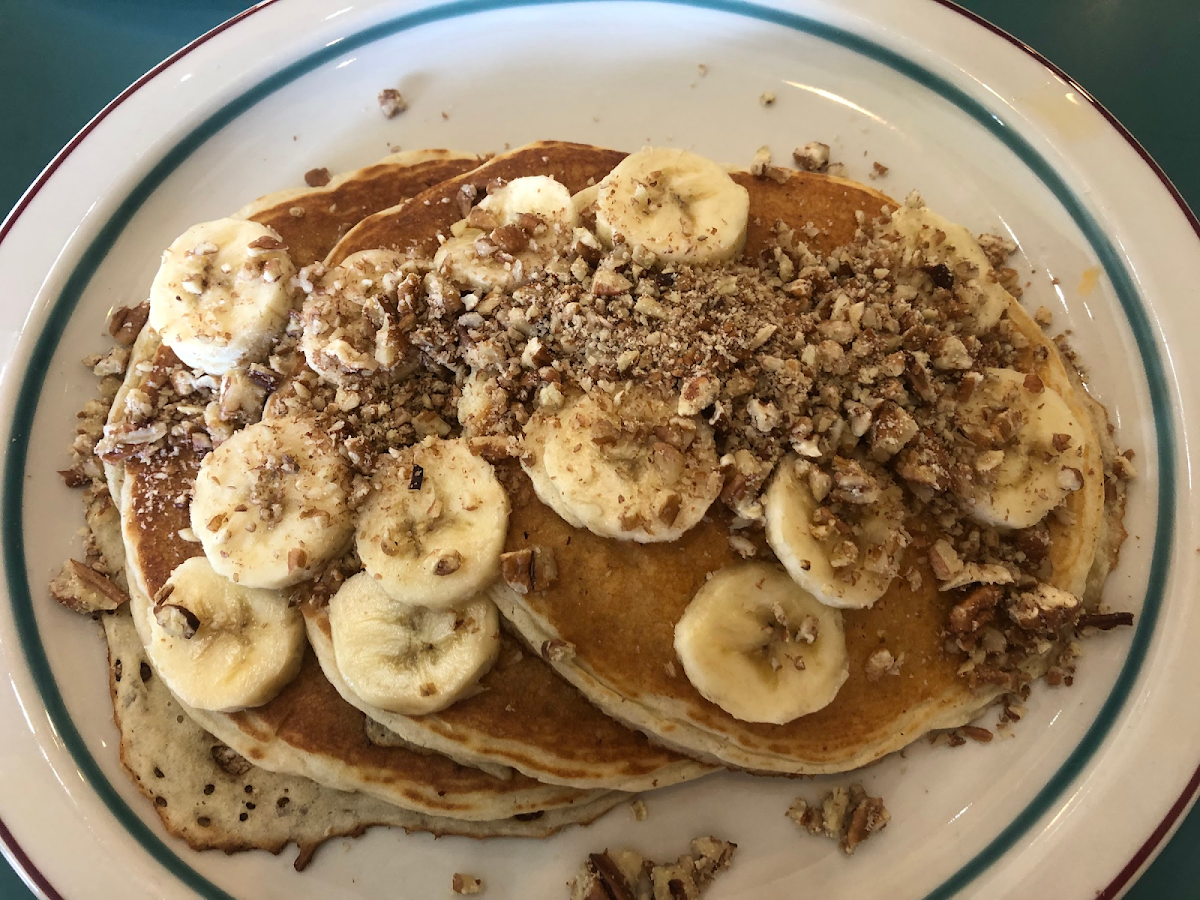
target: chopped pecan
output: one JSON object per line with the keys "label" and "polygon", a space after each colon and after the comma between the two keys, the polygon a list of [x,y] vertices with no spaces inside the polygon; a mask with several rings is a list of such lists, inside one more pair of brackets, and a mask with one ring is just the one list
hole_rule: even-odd
{"label": "chopped pecan", "polygon": [[816,172],[824,172],[828,169],[830,161],[830,149],[829,145],[816,141],[812,141],[792,151],[793,159],[798,167],[805,171]]}
{"label": "chopped pecan", "polygon": [[272,235],[263,235],[253,240],[247,245],[248,249],[256,251],[282,251],[288,249],[287,245],[281,240]]}
{"label": "chopped pecan", "polygon": [[872,834],[886,827],[890,820],[890,814],[884,806],[881,798],[864,796],[854,809],[840,843],[841,848],[846,855],[852,855],[859,844]]}
{"label": "chopped pecan", "polygon": [[895,466],[896,472],[907,481],[917,486],[930,488],[936,491],[945,490],[949,485],[950,476],[948,455],[935,439],[920,432],[915,438],[915,442],[905,447],[900,453]]}
{"label": "chopped pecan", "polygon": [[515,591],[523,595],[546,590],[557,581],[558,574],[556,561],[552,548],[540,545],[534,546],[501,554],[501,575],[506,584]]}
{"label": "chopped pecan", "polygon": [[605,893],[601,895],[593,895],[604,900],[637,900],[628,881],[613,860],[608,851],[601,853],[594,853],[589,855],[586,866],[587,870],[595,875]]}
{"label": "chopped pecan", "polygon": [[1076,624],[1078,628],[1094,628],[1105,631],[1124,626],[1132,626],[1134,622],[1133,612],[1121,611],[1108,613],[1087,613],[1080,616]]}
{"label": "chopped pecan", "polygon": [[810,803],[802,798],[796,798],[787,811],[787,816],[800,827],[813,835],[822,835],[839,840],[841,848],[847,855],[852,854],[858,846],[872,834],[884,828],[890,820],[890,815],[884,806],[881,798],[869,796],[861,784],[854,784],[848,789],[839,787],[832,790],[823,797],[819,805]]}
{"label": "chopped pecan", "polygon": [[55,600],[73,611],[86,614],[117,609],[129,599],[126,593],[106,576],[90,566],[73,559],[68,559],[60,572],[50,583],[50,591]]}
{"label": "chopped pecan", "polygon": [[959,729],[964,736],[981,743],[987,743],[991,741],[994,735],[991,731],[984,727],[972,725],[964,725]]}
{"label": "chopped pecan", "polygon": [[1082,609],[1081,601],[1077,596],[1048,584],[1040,583],[1032,589],[1018,594],[1008,607],[1009,617],[1024,630],[1042,633],[1055,634],[1067,625],[1074,624]]}
{"label": "chopped pecan", "polygon": [[157,622],[169,636],[181,639],[188,640],[195,636],[200,626],[200,622],[195,613],[185,607],[175,604],[161,604],[154,607],[154,615]]}
{"label": "chopped pecan", "polygon": [[564,640],[558,639],[550,639],[543,642],[540,649],[541,656],[551,662],[561,662],[573,659],[576,654],[574,645]]}
{"label": "chopped pecan", "polygon": [[471,895],[478,894],[482,891],[484,886],[482,880],[472,875],[461,873],[454,873],[451,886],[454,893],[461,895]]}
{"label": "chopped pecan", "polygon": [[961,601],[952,608],[949,615],[948,630],[954,634],[974,634],[994,619],[996,608],[1002,596],[1001,588],[991,585],[985,585],[974,589]]}
{"label": "chopped pecan", "polygon": [[629,279],[617,272],[609,269],[601,268],[596,271],[593,277],[592,288],[593,295],[604,297],[615,296],[630,291],[634,284]]}
{"label": "chopped pecan", "polygon": [[528,248],[530,241],[529,235],[518,225],[512,224],[500,226],[492,230],[489,236],[492,242],[501,250],[508,253],[518,253]]}
{"label": "chopped pecan", "polygon": [[472,228],[490,232],[498,227],[498,223],[493,213],[489,210],[475,205],[466,216],[467,225]]}
{"label": "chopped pecan", "polygon": [[655,512],[659,520],[669,527],[674,524],[681,510],[682,500],[681,495],[674,491],[666,491],[659,494],[655,502]]}
{"label": "chopped pecan", "polygon": [[385,118],[391,119],[408,109],[408,105],[399,90],[392,88],[385,88],[379,92],[377,99],[381,112]]}
{"label": "chopped pecan", "polygon": [[[299,548],[294,548],[288,551],[287,564],[289,573],[298,569],[306,568],[308,561],[307,551]],[[211,531],[211,521],[209,526]]]}
{"label": "chopped pecan", "polygon": [[59,470],[58,473],[62,478],[66,486],[73,489],[84,487],[90,484],[92,480],[90,476],[84,471],[81,465],[65,470]]}
{"label": "chopped pecan", "polygon": [[944,539],[938,539],[930,548],[928,555],[931,568],[936,578],[940,581],[945,581],[953,577],[963,569],[964,564],[950,543]]}
{"label": "chopped pecan", "polygon": [[134,343],[148,319],[149,313],[149,301],[144,301],[136,306],[124,306],[115,308],[109,318],[108,327],[109,333],[120,344],[127,347]]}
{"label": "chopped pecan", "polygon": [[865,664],[865,673],[868,680],[872,682],[877,681],[885,675],[899,675],[904,656],[902,652],[899,658],[895,658],[887,648],[879,648],[868,657]]}
{"label": "chopped pecan", "polygon": [[443,549],[432,552],[426,560],[426,568],[433,574],[437,576],[447,576],[457,572],[461,567],[464,558],[459,551],[451,549]]}
{"label": "chopped pecan", "polygon": [[331,176],[327,168],[322,167],[309,170],[304,174],[305,183],[310,187],[320,187],[328,184],[331,180]]}
{"label": "chopped pecan", "polygon": [[869,505],[879,502],[882,492],[878,479],[856,460],[838,456],[834,458],[832,479],[833,485],[832,498],[837,501],[860,505]]}
{"label": "chopped pecan", "polygon": [[684,381],[681,390],[677,413],[682,416],[689,416],[696,415],[709,406],[716,400],[720,392],[720,383],[718,379],[712,376],[704,374],[696,374]]}

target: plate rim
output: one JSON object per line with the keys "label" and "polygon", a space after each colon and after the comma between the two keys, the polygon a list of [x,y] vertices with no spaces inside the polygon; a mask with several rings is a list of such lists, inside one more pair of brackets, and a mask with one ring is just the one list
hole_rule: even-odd
{"label": "plate rim", "polygon": [[[1128,696],[1128,686],[1115,709],[1108,709],[1123,680],[1135,681],[1148,648],[1131,645],[1113,687],[1088,731],[1047,783],[1007,827],[953,875],[927,895],[927,900],[948,896],[963,888],[1011,849],[1013,841],[993,853],[993,847],[1003,839],[1004,835],[1037,806],[1042,805],[1030,818],[1030,823],[1049,809],[1045,804],[1058,799],[1067,784],[1077,776],[1104,740]],[[1157,450],[1161,461],[1169,463],[1175,460],[1174,418],[1167,406],[1159,410],[1159,403],[1170,395],[1170,390],[1160,385],[1155,389],[1151,373],[1156,369],[1161,382],[1163,373],[1162,362],[1157,353],[1159,348],[1150,329],[1151,340],[1144,342],[1139,336],[1126,295],[1133,297],[1133,309],[1145,316],[1146,308],[1142,303],[1140,293],[1129,280],[1128,271],[1087,210],[1064,182],[1061,191],[1052,186],[1035,169],[1034,174],[1048,187],[1088,239],[1113,283],[1127,320],[1136,338],[1150,389],[1152,409],[1157,413],[1154,417]],[[837,43],[857,52],[870,47],[872,57],[929,88],[929,83],[913,74],[922,73],[969,101],[970,105],[986,109],[981,103],[943,77],[929,70],[923,65],[849,29],[796,12],[745,0],[643,0],[658,4],[701,8],[753,18],[810,34],[829,41],[833,34],[852,39],[848,41],[832,38]],[[267,7],[274,5],[278,0],[263,0],[203,34],[168,57],[130,85],[93,117],[51,161],[0,224],[0,243],[7,236],[20,216],[62,163],[109,114],[139,89],[189,53],[230,27]],[[484,12],[523,7],[558,6],[580,3],[604,2],[604,0],[452,0],[410,9],[352,33],[334,49],[338,52],[429,23]],[[1024,52],[1072,88],[1112,126],[1119,136],[1131,145],[1164,187],[1180,209],[1196,236],[1200,239],[1200,223],[1167,175],[1129,131],[1099,102],[1060,68],[1033,48],[974,13],[946,0],[932,0],[936,5],[961,15]],[[266,85],[278,81],[280,86],[309,71],[326,60],[331,48],[327,47],[307,54],[262,79],[219,107],[217,112],[201,121],[159,159],[139,182],[138,187],[144,186],[159,169],[183,146],[189,144],[217,118],[227,113],[231,107],[238,107],[221,125],[274,91]],[[1126,866],[1098,897],[1106,898],[1118,896],[1154,854],[1200,790],[1200,768],[1198,768],[1173,806]],[[1164,464],[1160,468],[1159,495],[1171,501],[1165,507],[1160,503],[1155,532],[1150,585],[1146,595],[1157,594],[1160,606],[1164,589],[1165,570],[1170,562],[1172,537],[1175,524],[1174,495],[1174,467]],[[57,899],[59,895],[16,843],[6,826],[0,820],[0,848],[26,880],[35,880],[34,888],[45,896]],[[77,258],[68,282],[51,308],[62,310],[63,296],[70,291],[70,285],[99,239],[121,212],[123,201],[109,218],[89,247]],[[1009,129],[1013,141],[1007,140],[990,127],[990,131],[1027,163],[1025,156],[1012,143],[1024,144],[1029,156],[1042,161],[1042,155],[1029,146],[1015,129]],[[13,575],[10,530],[22,531],[18,525],[5,525],[5,559],[10,585]],[[171,851],[171,855],[213,892],[212,896],[228,896]],[[17,407],[30,386],[25,382],[37,363],[12,376],[22,382],[17,394]],[[1157,624],[1158,605],[1154,605],[1146,631],[1142,632],[1145,617],[1139,622],[1139,632],[1149,640]],[[1078,216],[1094,226],[1107,254],[1091,240]],[[18,512],[23,492],[20,487],[15,491],[5,489],[6,513],[15,494]],[[15,468],[10,455],[6,461],[5,481],[12,485]],[[977,862],[987,855],[993,856],[959,883],[954,883]],[[1063,783],[1045,802],[1041,796],[1065,775]],[[961,109],[965,106],[935,86],[934,91]],[[18,625],[19,642],[28,665],[28,647]],[[1108,722],[1100,735],[1093,737],[1094,726],[1107,718]],[[41,332],[32,338],[35,349],[43,341],[46,331],[44,325]],[[26,577],[22,541],[18,535],[17,549],[22,549],[20,571]],[[1096,745],[1076,762],[1074,757],[1090,742]],[[1073,213],[1063,194],[1079,205],[1079,216]],[[36,689],[44,704],[46,699],[40,684]],[[23,446],[19,455],[23,466],[26,451]],[[89,777],[89,786],[95,791],[98,785]],[[48,348],[52,353],[58,344],[56,339]],[[294,72],[295,73],[279,82],[279,76]],[[70,310],[63,310],[68,317],[75,309],[72,303]],[[199,138],[206,139],[213,133],[209,131]],[[1105,260],[1106,254],[1112,258],[1112,266]],[[1146,357],[1147,348],[1152,352],[1152,359]],[[42,389],[44,382],[39,378],[38,390]],[[173,866],[165,866],[176,877]],[[1018,831],[1022,834],[1028,827],[1028,823]],[[188,879],[180,879],[195,889]],[[21,485],[19,474],[14,483]],[[1155,579],[1155,572],[1159,573],[1158,584]],[[124,198],[137,191],[137,186]],[[1117,273],[1124,278],[1113,278]],[[1130,672],[1130,663],[1136,663]]]}

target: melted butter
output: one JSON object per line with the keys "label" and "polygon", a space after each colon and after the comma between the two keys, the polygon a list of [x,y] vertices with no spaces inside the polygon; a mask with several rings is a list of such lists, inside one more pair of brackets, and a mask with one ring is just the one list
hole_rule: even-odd
{"label": "melted butter", "polygon": [[1099,266],[1091,266],[1082,271],[1077,288],[1077,293],[1081,296],[1087,296],[1093,292],[1098,284],[1099,280],[1100,270]]}

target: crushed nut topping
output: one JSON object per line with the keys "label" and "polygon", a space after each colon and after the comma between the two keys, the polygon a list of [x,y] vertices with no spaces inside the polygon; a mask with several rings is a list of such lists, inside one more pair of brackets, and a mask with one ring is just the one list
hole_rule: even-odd
{"label": "crushed nut topping", "polygon": [[484,883],[481,879],[471,875],[462,873],[454,873],[452,880],[451,887],[454,893],[461,895],[474,895],[482,893],[484,889]]}
{"label": "crushed nut topping", "polygon": [[631,850],[609,850],[590,854],[571,883],[571,900],[696,900],[731,863],[737,845],[714,837],[705,837],[692,840],[689,853],[682,855],[673,863],[656,863]]}
{"label": "crushed nut topping", "polygon": [[557,566],[553,550],[548,547],[537,545],[532,547],[503,553],[501,557],[501,576],[506,584],[520,595],[544,591],[556,583],[558,575]]}
{"label": "crushed nut topping", "polygon": [[572,660],[576,653],[574,645],[569,642],[559,639],[550,639],[542,643],[540,650],[541,656],[545,659],[552,662],[562,662]]}
{"label": "crushed nut topping", "polygon": [[868,681],[877,681],[885,675],[899,675],[905,656],[902,651],[898,657],[893,657],[892,653],[886,648],[880,648],[872,653],[867,659],[865,665],[865,673]]}
{"label": "crushed nut topping", "polygon": [[156,621],[166,634],[172,637],[189,641],[197,632],[201,624],[195,613],[185,607],[175,604],[166,603],[155,606],[153,611]]}
{"label": "crushed nut topping", "polygon": [[886,827],[891,818],[880,797],[870,797],[861,785],[855,784],[848,789],[839,787],[826,794],[817,806],[797,797],[785,815],[811,835],[822,835],[837,840],[843,852],[848,856],[853,854],[858,846],[870,836]]}
{"label": "crushed nut topping", "polygon": [[88,614],[115,610],[129,600],[128,595],[109,578],[91,566],[70,558],[65,562],[61,571],[50,583],[50,594],[62,605],[76,612]]}
{"label": "crushed nut topping", "polygon": [[307,186],[312,187],[320,187],[328,184],[331,180],[330,171],[326,168],[322,167],[309,170],[304,174],[304,179]]}
{"label": "crushed nut topping", "polygon": [[407,110],[408,105],[399,90],[392,88],[386,88],[380,91],[377,98],[380,109],[384,117],[390,119]]}
{"label": "crushed nut topping", "polygon": [[820,142],[812,141],[792,151],[793,158],[797,166],[805,171],[822,173],[828,170],[830,163],[830,146]]}

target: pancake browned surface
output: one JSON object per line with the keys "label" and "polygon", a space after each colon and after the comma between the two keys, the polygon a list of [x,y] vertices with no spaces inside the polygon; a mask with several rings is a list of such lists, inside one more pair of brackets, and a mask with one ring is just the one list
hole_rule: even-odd
{"label": "pancake browned surface", "polygon": [[[507,475],[513,505],[507,550],[546,545],[558,560],[559,582],[541,592],[519,595],[499,584],[491,594],[530,645],[560,640],[573,650],[552,664],[604,710],[667,743],[699,757],[752,769],[805,773],[836,772],[858,767],[900,748],[928,730],[961,725],[1016,681],[1005,677],[973,686],[959,674],[967,656],[947,649],[946,630],[951,609],[963,597],[941,590],[928,562],[929,548],[940,535],[934,522],[911,519],[905,525],[915,538],[898,568],[904,573],[872,608],[844,610],[850,676],[831,705],[783,725],[744,723],[702,697],[677,666],[673,629],[709,573],[742,561],[729,542],[730,515],[713,510],[700,525],[670,544],[641,544],[604,538],[570,525],[539,501],[526,477],[513,465]],[[1075,389],[1053,345],[1013,299],[1007,314],[1029,345],[1016,362],[1019,371],[1033,372],[1064,397],[1089,436],[1083,488],[1069,496],[1066,515],[1049,521],[1054,585],[1082,596],[1105,520],[1105,474],[1094,419]],[[827,255],[893,201],[861,185],[803,172],[777,180],[735,175],[752,195],[746,258],[753,259],[770,247],[777,219],[802,234],[813,250]],[[882,648],[904,657],[898,676],[869,677],[868,657]],[[1029,664],[1029,675],[1040,675],[1053,660],[1059,646]]]}
{"label": "pancake browned surface", "polygon": [[[465,760],[506,765],[550,783],[631,790],[661,787],[707,773],[711,768],[653,744],[643,735],[600,713],[579,691],[555,673],[547,662],[505,634],[497,663],[479,682],[480,691],[440,712],[412,718],[378,709],[368,709],[372,718],[411,741]],[[305,607],[310,639],[327,675],[349,703],[361,704],[337,672],[326,610]]]}
{"label": "pancake browned surface", "polygon": [[[651,743],[644,735],[608,718],[553,672],[548,663],[532,653],[522,653],[508,638],[497,665],[479,682],[483,690],[438,713],[409,717],[374,708],[356,698],[337,672],[325,609],[306,607],[310,636],[326,673],[347,700],[410,741],[467,761],[505,765],[549,783],[631,790],[659,787],[702,776],[712,768]],[[626,154],[577,144],[544,142],[521,148],[441,184],[401,207],[369,217],[347,235],[327,258],[331,264],[362,250],[388,248],[429,256],[438,246],[437,237],[464,215],[459,203],[464,187],[482,197],[494,180],[546,174],[576,192],[596,183]]]}
{"label": "pancake browned surface", "polygon": [[485,196],[491,183],[525,176],[546,175],[554,178],[574,193],[596,183],[624,157],[625,153],[582,144],[546,141],[528,145],[500,156],[465,174],[447,181],[416,198],[415,202],[397,210],[387,210],[368,217],[351,229],[327,259],[328,265],[336,265],[358,249],[393,249],[415,258],[431,259],[439,246],[438,236],[448,237],[452,225],[466,215],[474,199]]}
{"label": "pancake browned surface", "polygon": [[301,189],[268,195],[243,208],[236,216],[254,220],[275,229],[289,246],[289,254],[298,267],[321,261],[342,236],[367,216],[397,205],[437,184],[477,167],[482,161],[479,157],[442,150],[428,150],[397,153],[367,167],[335,177],[325,186],[310,190]]}

